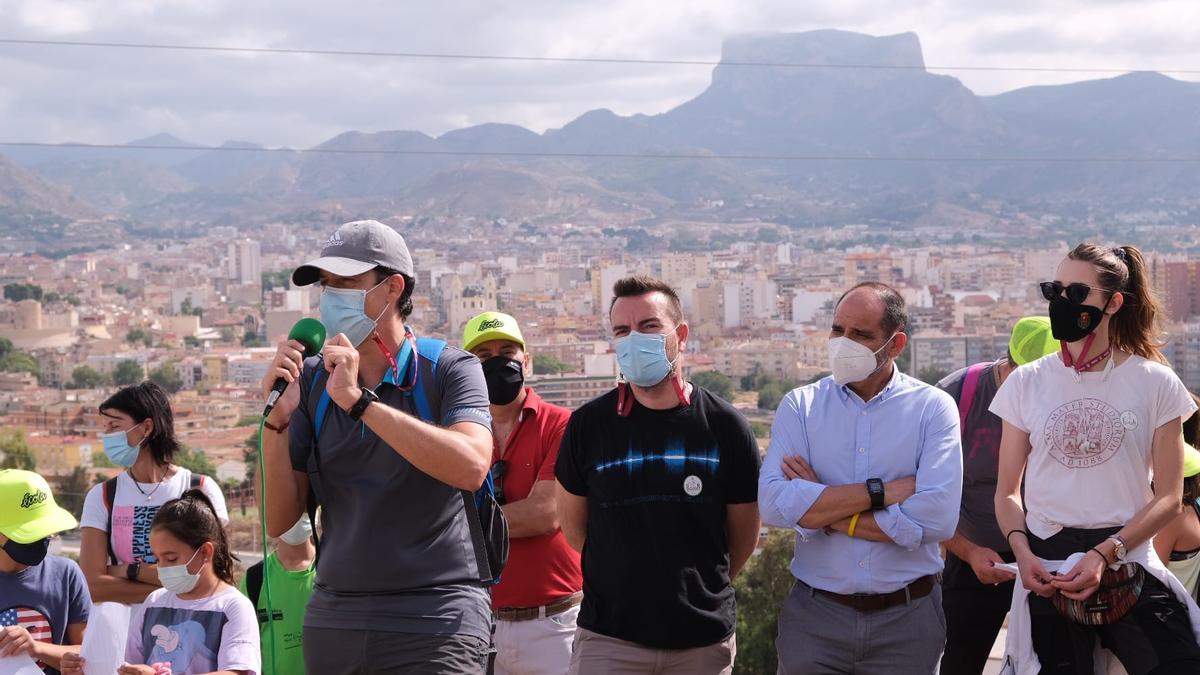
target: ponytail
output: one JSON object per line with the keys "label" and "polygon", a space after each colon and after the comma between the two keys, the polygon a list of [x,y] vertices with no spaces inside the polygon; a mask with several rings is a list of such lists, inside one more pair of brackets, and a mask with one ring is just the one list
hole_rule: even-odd
{"label": "ponytail", "polygon": [[234,585],[233,568],[236,559],[229,547],[225,530],[221,524],[211,500],[199,489],[190,489],[179,498],[167,502],[158,510],[150,529],[163,529],[195,550],[210,541],[214,545],[213,570],[218,578],[228,584]]}
{"label": "ponytail", "polygon": [[1121,293],[1124,303],[1119,311],[1110,317],[1109,336],[1114,347],[1153,361],[1167,363],[1161,351],[1161,318],[1164,313],[1162,303],[1152,285],[1144,256],[1136,246],[1131,245],[1109,248],[1082,242],[1067,255],[1069,259],[1091,263],[1097,270],[1101,287],[1111,293]]}

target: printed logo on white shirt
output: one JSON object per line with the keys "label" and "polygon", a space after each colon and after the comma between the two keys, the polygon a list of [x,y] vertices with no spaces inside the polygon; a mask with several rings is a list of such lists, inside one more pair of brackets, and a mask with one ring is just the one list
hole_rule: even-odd
{"label": "printed logo on white shirt", "polygon": [[1059,407],[1046,420],[1044,431],[1045,446],[1051,456],[1068,468],[1089,468],[1101,465],[1113,457],[1119,449],[1127,427],[1123,422],[1123,415],[1100,399],[1088,398],[1070,402]]}

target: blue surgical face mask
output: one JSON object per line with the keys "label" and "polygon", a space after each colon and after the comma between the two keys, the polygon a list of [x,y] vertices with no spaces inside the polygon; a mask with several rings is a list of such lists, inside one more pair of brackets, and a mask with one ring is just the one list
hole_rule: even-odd
{"label": "blue surgical face mask", "polygon": [[159,565],[158,570],[159,579],[163,588],[176,595],[185,594],[194,590],[200,578],[200,572],[190,573],[188,567],[200,552],[198,548],[186,563],[180,565],[168,566]]}
{"label": "blue surgical face mask", "polygon": [[673,365],[666,355],[666,334],[649,334],[632,331],[629,334],[614,341],[614,345],[621,373],[627,381],[640,387],[647,388],[659,384],[672,372]]}
{"label": "blue surgical face mask", "polygon": [[365,296],[387,281],[386,278],[370,289],[342,289],[326,287],[322,290],[319,307],[322,322],[331,336],[342,332],[356,348],[375,330],[378,321],[387,310],[386,306],[374,320],[365,314]]}
{"label": "blue surgical face mask", "polygon": [[144,439],[135,446],[130,445],[128,441],[128,433],[139,425],[135,425],[126,430],[103,434],[101,438],[105,454],[114,465],[126,468],[131,467],[137,458],[140,446]]}

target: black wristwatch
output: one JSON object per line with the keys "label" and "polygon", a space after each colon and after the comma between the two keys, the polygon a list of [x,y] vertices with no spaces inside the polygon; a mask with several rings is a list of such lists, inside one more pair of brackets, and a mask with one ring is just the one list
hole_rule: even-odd
{"label": "black wristwatch", "polygon": [[133,581],[137,581],[140,570],[140,563],[132,563],[127,566],[126,575],[127,579]]}
{"label": "black wristwatch", "polygon": [[871,501],[871,510],[881,510],[885,508],[885,495],[884,484],[882,480],[878,478],[871,478],[866,481],[866,485]]}
{"label": "black wristwatch", "polygon": [[361,395],[357,402],[348,410],[348,414],[351,419],[356,421],[360,420],[366,409],[370,404],[379,400],[377,394],[369,388],[361,387]]}

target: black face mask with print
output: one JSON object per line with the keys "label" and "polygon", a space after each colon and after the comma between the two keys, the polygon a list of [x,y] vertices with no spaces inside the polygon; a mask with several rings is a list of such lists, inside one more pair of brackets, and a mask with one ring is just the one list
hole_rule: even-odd
{"label": "black face mask with print", "polygon": [[1108,304],[1103,309],[1080,303],[1074,303],[1064,297],[1058,297],[1049,302],[1048,316],[1051,324],[1052,336],[1057,340],[1068,343],[1076,342],[1085,338],[1093,332],[1100,323]]}
{"label": "black face mask with print", "polygon": [[490,402],[495,405],[505,405],[514,401],[524,387],[523,363],[500,355],[484,361],[482,365]]}

